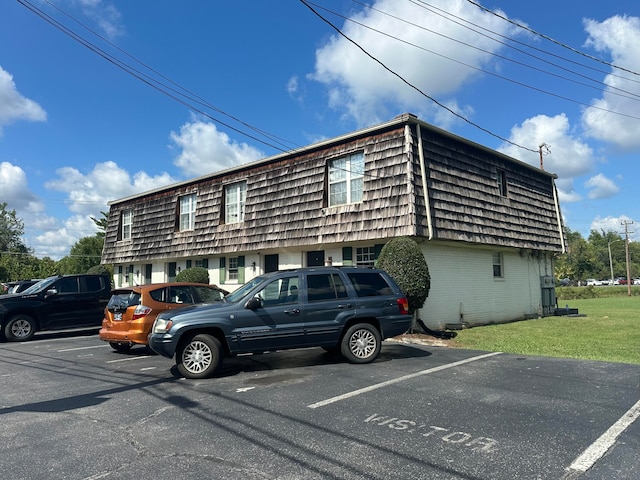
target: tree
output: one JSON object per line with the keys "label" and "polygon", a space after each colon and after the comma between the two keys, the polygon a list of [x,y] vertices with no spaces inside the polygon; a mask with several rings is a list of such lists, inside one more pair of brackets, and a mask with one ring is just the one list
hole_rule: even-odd
{"label": "tree", "polygon": [[101,211],[100,213],[102,217],[103,218],[97,219],[91,215],[91,219],[98,228],[98,231],[96,235],[100,236],[100,237],[104,238],[106,233],[106,229],[108,224],[108,214],[105,212]]}
{"label": "tree", "polygon": [[418,244],[412,239],[408,237],[397,237],[386,243],[381,252],[376,262],[376,266],[386,271],[398,284],[407,297],[409,305],[409,313],[415,318],[416,311],[422,307],[429,294],[430,286],[430,275],[426,260]]}
{"label": "tree", "polygon": [[62,258],[58,263],[58,269],[60,274],[68,274],[85,273],[92,267],[100,264],[101,255],[104,244],[104,237],[97,234],[93,236],[80,238],[71,248],[69,255]]}
{"label": "tree", "polygon": [[26,248],[23,243],[21,238],[24,232],[24,224],[17,216],[15,210],[7,210],[7,203],[0,203],[0,255],[7,252],[12,252],[17,249]]}
{"label": "tree", "polygon": [[207,284],[210,282],[209,278],[208,269],[201,267],[194,267],[183,270],[177,274],[175,278],[176,282],[191,282]]}

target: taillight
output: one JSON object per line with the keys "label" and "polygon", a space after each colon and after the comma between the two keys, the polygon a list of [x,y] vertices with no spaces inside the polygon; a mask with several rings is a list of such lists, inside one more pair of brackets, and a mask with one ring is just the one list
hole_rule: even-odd
{"label": "taillight", "polygon": [[409,313],[409,309],[408,300],[406,297],[402,297],[397,299],[397,301],[400,311],[400,313],[404,314],[408,314]]}
{"label": "taillight", "polygon": [[152,309],[143,305],[137,305],[135,309],[133,315],[132,320],[135,320],[143,317],[149,315],[147,314],[151,313]]}

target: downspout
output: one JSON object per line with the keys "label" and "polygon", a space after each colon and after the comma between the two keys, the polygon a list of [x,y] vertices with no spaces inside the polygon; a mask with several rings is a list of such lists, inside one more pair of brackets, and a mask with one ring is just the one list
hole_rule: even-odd
{"label": "downspout", "polygon": [[562,252],[560,253],[566,253],[566,250],[564,234],[562,226],[561,215],[556,186],[554,181],[557,176],[558,175],[554,175],[551,180],[552,182],[554,199],[554,203],[556,211],[556,215],[558,224],[558,229],[560,237],[561,242]]}
{"label": "downspout", "polygon": [[416,124],[417,128],[418,144],[418,149],[420,161],[421,176],[422,180],[427,220],[428,232],[428,240],[431,240],[433,237],[433,231],[431,215],[429,196],[428,192],[426,174],[426,169],[424,156],[423,147],[420,124]]}

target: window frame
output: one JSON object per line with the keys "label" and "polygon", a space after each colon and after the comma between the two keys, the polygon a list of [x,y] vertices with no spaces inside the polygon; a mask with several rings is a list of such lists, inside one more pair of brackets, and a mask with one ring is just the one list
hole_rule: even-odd
{"label": "window frame", "polygon": [[[244,222],[244,216],[246,203],[247,185],[247,181],[242,181],[229,184],[224,186],[224,224],[232,224]],[[235,210],[232,213],[232,208]]]}
{"label": "window frame", "polygon": [[494,280],[497,279],[504,279],[504,255],[500,252],[492,252],[492,264],[493,276]]}
{"label": "window frame", "polygon": [[[327,167],[327,203],[328,207],[334,207],[362,203],[364,194],[364,186],[365,158],[364,151],[359,151],[353,153],[328,160]],[[344,184],[343,190],[337,190],[333,188]],[[340,162],[344,162],[344,166],[338,166]],[[360,188],[353,188],[357,184]],[[353,165],[357,160],[357,166]]]}
{"label": "window frame", "polygon": [[[197,205],[197,193],[193,192],[185,195],[181,195],[178,199],[178,231],[193,231],[195,228],[195,221]],[[185,204],[185,200],[189,201]]]}
{"label": "window frame", "polygon": [[364,246],[362,247],[356,247],[356,258],[355,265],[361,267],[374,267],[377,256],[376,246]]}
{"label": "window frame", "polygon": [[133,209],[128,209],[121,212],[121,221],[120,240],[130,240],[132,237]]}

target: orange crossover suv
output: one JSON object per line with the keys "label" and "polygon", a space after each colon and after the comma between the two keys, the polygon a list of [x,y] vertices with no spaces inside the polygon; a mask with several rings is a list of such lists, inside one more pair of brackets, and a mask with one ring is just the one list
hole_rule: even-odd
{"label": "orange crossover suv", "polygon": [[112,291],[112,295],[105,309],[102,327],[99,333],[100,339],[109,343],[112,348],[120,352],[128,351],[135,344],[148,345],[147,337],[158,314],[164,311],[191,304],[216,302],[221,300],[228,292],[214,285],[186,283],[171,283],[151,284],[117,288]]}

